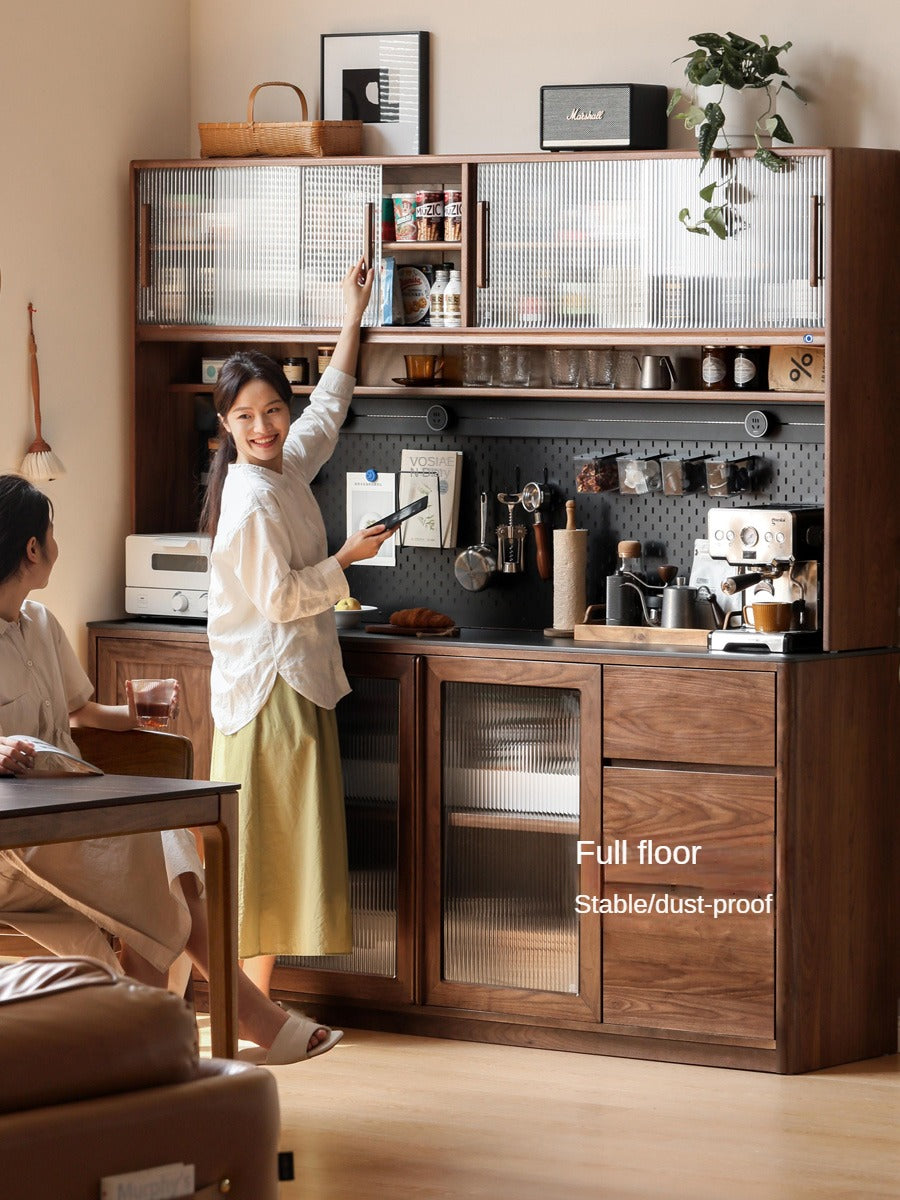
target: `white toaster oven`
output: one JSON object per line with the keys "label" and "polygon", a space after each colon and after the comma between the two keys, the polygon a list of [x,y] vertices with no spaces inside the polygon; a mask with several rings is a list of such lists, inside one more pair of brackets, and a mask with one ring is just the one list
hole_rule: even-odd
{"label": "white toaster oven", "polygon": [[207,598],[210,574],[210,556],[212,539],[206,534],[187,533],[183,534],[136,534],[126,536],[125,590],[125,612],[136,615],[204,619],[207,613]]}

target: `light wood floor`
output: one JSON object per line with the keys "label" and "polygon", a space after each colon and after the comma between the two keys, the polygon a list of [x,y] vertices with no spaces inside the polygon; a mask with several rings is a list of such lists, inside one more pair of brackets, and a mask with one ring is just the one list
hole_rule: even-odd
{"label": "light wood floor", "polygon": [[296,1181],[280,1185],[282,1200],[575,1200],[818,1200],[900,1198],[900,1055],[811,1074],[789,1077],[348,1030],[336,1049],[312,1062],[274,1069],[282,1107],[282,1149],[294,1152]]}

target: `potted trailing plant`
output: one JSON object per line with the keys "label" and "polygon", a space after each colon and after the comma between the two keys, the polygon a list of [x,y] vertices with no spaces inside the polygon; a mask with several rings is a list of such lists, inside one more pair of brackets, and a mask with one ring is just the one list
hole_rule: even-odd
{"label": "potted trailing plant", "polygon": [[[755,158],[766,168],[776,172],[784,169],[787,162],[764,143],[773,139],[793,144],[793,137],[781,116],[774,111],[777,94],[784,88],[798,92],[787,80],[788,73],[779,62],[779,57],[791,47],[791,41],[776,46],[763,34],[758,42],[730,32],[725,34],[703,33],[689,37],[698,48],[681,58],[687,59],[684,72],[694,90],[675,89],[667,110],[669,116],[684,122],[686,128],[695,130],[703,171],[716,147],[723,147],[726,157],[731,157],[724,107],[726,91],[764,93],[766,103],[754,120],[752,138],[756,145]],[[699,192],[706,206],[701,220],[693,221],[687,208],[682,210],[678,217],[690,232],[726,238],[731,231],[732,223],[727,203],[713,204],[717,187],[728,188],[728,179],[708,185]],[[713,89],[713,96],[700,106],[699,89]],[[675,111],[682,102],[686,107],[680,112]]]}

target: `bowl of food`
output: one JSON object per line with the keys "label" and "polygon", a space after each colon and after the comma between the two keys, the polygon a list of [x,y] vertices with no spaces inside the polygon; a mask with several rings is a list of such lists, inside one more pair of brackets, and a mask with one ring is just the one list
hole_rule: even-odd
{"label": "bowl of food", "polygon": [[345,629],[358,627],[363,619],[376,611],[376,606],[364,605],[351,596],[338,601],[334,608],[335,618],[338,629]]}

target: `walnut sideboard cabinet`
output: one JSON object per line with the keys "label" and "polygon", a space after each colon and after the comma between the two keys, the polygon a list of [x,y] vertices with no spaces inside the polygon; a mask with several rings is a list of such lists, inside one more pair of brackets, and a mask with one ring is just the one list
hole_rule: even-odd
{"label": "walnut sideboard cabinet", "polygon": [[[357,633],[341,638],[353,692],[338,707],[346,792],[355,949],[347,956],[278,959],[273,988],[284,999],[312,1002],[321,1019],[423,1034],[790,1073],[896,1052],[898,977],[897,898],[898,650],[765,658],[686,651],[629,651],[518,634],[465,631],[459,641],[415,640]],[[151,668],[183,679],[185,703],[177,727],[193,736],[203,770],[208,762],[208,652],[202,630],[115,621],[90,628],[91,665],[101,702],[122,698],[125,677]]]}

